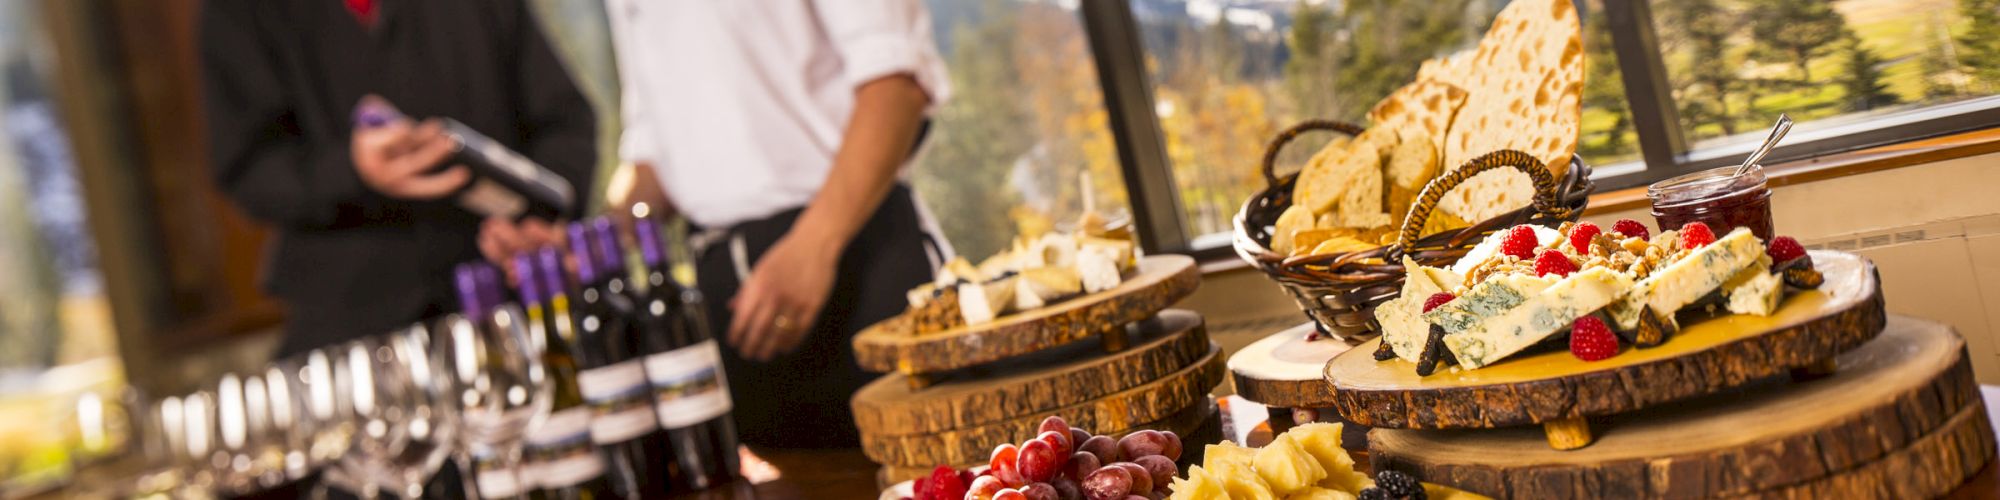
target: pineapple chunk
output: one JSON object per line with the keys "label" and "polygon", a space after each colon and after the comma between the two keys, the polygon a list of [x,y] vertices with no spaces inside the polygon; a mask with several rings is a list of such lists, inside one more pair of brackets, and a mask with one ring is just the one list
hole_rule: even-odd
{"label": "pineapple chunk", "polygon": [[1239,464],[1245,467],[1250,467],[1257,449],[1243,447],[1229,441],[1224,441],[1220,443],[1207,445],[1204,449],[1204,459],[1202,466],[1212,471],[1216,470],[1221,465],[1226,463]]}
{"label": "pineapple chunk", "polygon": [[1355,494],[1340,490],[1317,487],[1311,487],[1288,495],[1285,500],[1354,500],[1358,497]]}
{"label": "pineapple chunk", "polygon": [[1259,475],[1275,494],[1287,494],[1308,488],[1326,477],[1326,472],[1315,456],[1309,454],[1294,440],[1295,436],[1289,432],[1276,438],[1269,444],[1258,450],[1253,459],[1253,464]]}
{"label": "pineapple chunk", "polygon": [[1172,492],[1170,499],[1175,500],[1208,500],[1228,498],[1220,480],[1202,466],[1197,465],[1190,467],[1186,473],[1186,478],[1174,478],[1170,487]]}

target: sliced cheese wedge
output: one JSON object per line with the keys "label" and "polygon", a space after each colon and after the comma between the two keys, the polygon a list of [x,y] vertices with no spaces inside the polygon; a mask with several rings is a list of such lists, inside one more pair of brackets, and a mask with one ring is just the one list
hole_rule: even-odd
{"label": "sliced cheese wedge", "polygon": [[1036,267],[1022,270],[1018,280],[1014,297],[1014,310],[1023,311],[1038,308],[1050,303],[1058,302],[1083,292],[1083,284],[1078,274],[1072,269],[1056,267]]}
{"label": "sliced cheese wedge", "polygon": [[1446,269],[1425,267],[1406,257],[1404,261],[1407,277],[1400,296],[1378,306],[1374,314],[1383,331],[1381,338],[1390,345],[1397,356],[1414,363],[1418,361],[1429,333],[1429,323],[1421,316],[1423,303],[1433,294],[1458,287],[1463,283],[1463,277]]}
{"label": "sliced cheese wedge", "polygon": [[1463,368],[1472,369],[1488,366],[1537,343],[1557,332],[1566,330],[1576,319],[1603,308],[1619,299],[1634,284],[1627,275],[1600,267],[1592,267],[1559,279],[1513,275],[1491,279],[1476,286],[1464,296],[1437,308],[1424,316],[1445,328],[1444,343]]}
{"label": "sliced cheese wedge", "polygon": [[1745,269],[1722,286],[1727,300],[1727,310],[1732,313],[1760,316],[1769,316],[1777,310],[1781,301],[1784,288],[1781,276],[1769,272],[1769,267],[1760,262]]}
{"label": "sliced cheese wedge", "polygon": [[1628,295],[1610,306],[1607,311],[1622,331],[1637,328],[1641,312],[1648,307],[1664,315],[1671,322],[1674,312],[1716,290],[1736,274],[1758,262],[1765,252],[1763,243],[1746,228],[1739,227],[1714,242],[1697,249],[1635,284]]}
{"label": "sliced cheese wedge", "polygon": [[958,298],[961,312],[967,325],[980,325],[988,323],[1009,311],[1017,284],[1018,276],[976,284],[968,283],[958,285]]}

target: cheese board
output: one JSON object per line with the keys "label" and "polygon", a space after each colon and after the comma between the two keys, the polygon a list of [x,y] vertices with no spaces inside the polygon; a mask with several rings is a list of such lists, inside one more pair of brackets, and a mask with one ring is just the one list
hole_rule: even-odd
{"label": "cheese board", "polygon": [[1206,353],[1197,361],[1171,374],[1135,387],[1069,406],[972,426],[927,432],[886,434],[863,432],[861,436],[863,452],[878,463],[917,467],[939,464],[971,463],[988,457],[995,443],[1015,441],[1034,437],[1037,426],[1048,415],[1061,415],[1074,426],[1106,433],[1114,433],[1164,419],[1208,400],[1208,393],[1223,379],[1224,361],[1220,349],[1211,343]]}
{"label": "cheese board", "polygon": [[1348,343],[1334,338],[1315,334],[1316,324],[1306,323],[1276,333],[1252,343],[1230,356],[1228,363],[1231,382],[1237,395],[1268,406],[1280,408],[1331,408],[1334,401],[1332,388],[1326,383],[1322,373],[1328,360],[1353,348]]}
{"label": "cheese board", "polygon": [[1377,429],[1370,432],[1370,457],[1375,470],[1398,470],[1422,479],[1500,498],[1685,498],[1731,496],[1794,498],[1932,498],[1950,491],[1985,466],[1995,453],[1993,431],[1973,376],[1964,341],[1944,324],[1897,316],[1877,338],[1836,358],[1837,372],[1823,378],[1798,383],[1773,377],[1737,390],[1611,417],[1607,434],[1587,449],[1556,451],[1540,445],[1543,437],[1531,428],[1487,430],[1421,430]]}
{"label": "cheese board", "polygon": [[1588,444],[1593,438],[1585,418],[1617,414],[1730,389],[1758,379],[1795,370],[1824,369],[1824,362],[1875,337],[1886,320],[1875,265],[1858,255],[1833,251],[1812,251],[1811,256],[1825,280],[1819,288],[1792,295],[1768,316],[1731,315],[1712,317],[1699,310],[1683,311],[1680,332],[1658,346],[1626,352],[1600,361],[1584,361],[1565,351],[1530,353],[1475,370],[1453,368],[1420,377],[1409,362],[1397,358],[1379,362],[1371,357],[1380,340],[1370,341],[1334,358],[1324,366],[1324,380],[1333,385],[1336,408],[1347,421],[1371,427],[1421,429],[1491,428],[1542,423],[1551,447],[1570,450]]}
{"label": "cheese board", "polygon": [[932,333],[914,334],[906,313],[868,327],[853,338],[857,363],[866,370],[903,373],[915,388],[930,384],[929,374],[979,365],[1099,336],[1104,350],[1116,352],[1125,348],[1125,336],[1100,334],[1119,331],[1124,325],[1149,317],[1192,293],[1199,286],[1200,273],[1192,258],[1179,255],[1158,255],[1141,258],[1130,276],[1113,288],[1031,310],[999,317],[989,323],[973,326],[960,326]]}
{"label": "cheese board", "polygon": [[1096,399],[1161,379],[1192,365],[1211,350],[1201,316],[1191,311],[1168,309],[1156,316],[1127,326],[1131,347],[1111,354],[1086,343],[1075,343],[984,365],[940,374],[932,386],[913,390],[903,374],[889,374],[861,388],[851,400],[860,431],[880,435],[915,434],[971,427],[1045,412]]}

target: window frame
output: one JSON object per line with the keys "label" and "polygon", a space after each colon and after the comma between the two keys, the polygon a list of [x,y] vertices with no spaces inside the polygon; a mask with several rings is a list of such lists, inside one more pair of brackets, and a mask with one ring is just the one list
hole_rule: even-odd
{"label": "window frame", "polygon": [[[1166,154],[1160,122],[1154,111],[1154,83],[1145,68],[1145,50],[1129,0],[1078,0],[1078,8],[1096,68],[1133,214],[1133,225],[1142,245],[1148,252],[1190,254],[1202,260],[1235,258],[1227,235],[1188,235],[1171,162]],[[1699,148],[1684,137],[1663,62],[1649,0],[1602,0],[1603,22],[1611,23],[1612,41],[1639,145],[1640,159],[1593,167],[1599,192],[1636,187],[1691,172],[1735,164],[1757,144],[1740,142]],[[1921,107],[1859,122],[1796,132],[1768,155],[1764,163],[1777,164],[1867,148],[1995,127],[2000,121],[2000,96],[1986,96],[1950,103]]]}

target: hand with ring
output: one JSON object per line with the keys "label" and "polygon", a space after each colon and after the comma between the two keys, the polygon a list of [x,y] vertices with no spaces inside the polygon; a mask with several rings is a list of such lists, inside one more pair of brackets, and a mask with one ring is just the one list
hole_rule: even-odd
{"label": "hand with ring", "polygon": [[768,361],[799,348],[809,335],[833,284],[839,251],[811,238],[788,234],[761,256],[729,305],[735,315],[727,333],[727,341],[745,360]]}

